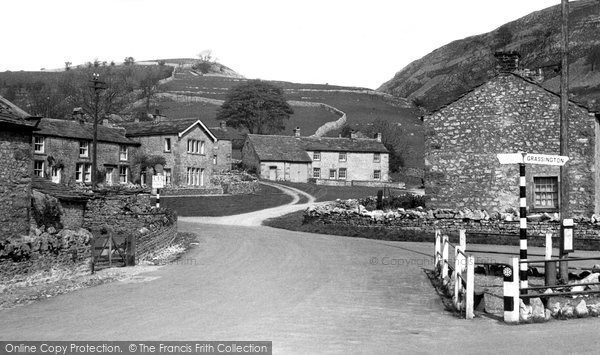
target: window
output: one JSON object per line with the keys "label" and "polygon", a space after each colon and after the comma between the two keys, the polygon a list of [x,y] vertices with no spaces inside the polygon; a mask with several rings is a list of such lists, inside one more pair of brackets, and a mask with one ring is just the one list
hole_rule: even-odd
{"label": "window", "polygon": [[36,160],[35,162],[34,160],[34,176],[43,177],[44,177],[44,161],[39,160],[41,161]]}
{"label": "window", "polygon": [[377,180],[380,179],[381,179],[381,171],[379,170],[374,170],[373,177],[373,178]]}
{"label": "window", "polygon": [[336,179],[337,174],[337,170],[333,169],[330,169],[329,174],[329,178],[332,179]]}
{"label": "window", "polygon": [[187,184],[190,185],[196,186],[201,185],[203,185],[204,173],[204,169],[203,169],[188,167],[187,170]]}
{"label": "window", "polygon": [[34,136],[34,152],[37,153],[44,153],[44,137]]}
{"label": "window", "polygon": [[374,153],[374,160],[372,161],[376,162],[380,162],[381,160],[381,153]]}
{"label": "window", "polygon": [[128,181],[128,173],[129,171],[128,166],[120,166],[119,169],[119,182],[122,183],[127,183]]}
{"label": "window", "polygon": [[188,139],[187,142],[187,153],[205,154],[205,142],[203,141],[196,140],[192,139]]}
{"label": "window", "polygon": [[170,186],[171,184],[171,169],[163,169],[164,174],[165,178],[165,184],[166,186]]}
{"label": "window", "polygon": [[128,159],[128,151],[127,146],[123,145],[120,145],[119,150],[119,157],[120,161],[127,161]]}
{"label": "window", "polygon": [[344,179],[345,181],[347,173],[346,168],[340,168],[339,171],[338,175],[339,179]]}
{"label": "window", "polygon": [[51,179],[53,183],[60,183],[62,171],[62,168],[61,168],[54,166],[51,169]]}
{"label": "window", "polygon": [[534,177],[534,207],[539,208],[558,208],[558,177]]}
{"label": "window", "polygon": [[213,155],[213,165],[217,165],[217,155]]}
{"label": "window", "polygon": [[91,182],[91,164],[79,163],[76,164],[75,177],[77,182]]}
{"label": "window", "polygon": [[320,152],[313,152],[313,160],[314,160],[318,161],[321,160],[321,156]]}
{"label": "window", "polygon": [[345,152],[341,153],[339,153],[339,161],[344,162],[347,160],[347,153]]}
{"label": "window", "polygon": [[320,178],[320,168],[313,168],[313,177],[316,178]]}
{"label": "window", "polygon": [[171,152],[171,139],[169,138],[165,138],[164,143],[164,152]]}
{"label": "window", "polygon": [[79,144],[79,156],[82,157],[88,157],[89,155],[89,142],[87,141],[80,141]]}

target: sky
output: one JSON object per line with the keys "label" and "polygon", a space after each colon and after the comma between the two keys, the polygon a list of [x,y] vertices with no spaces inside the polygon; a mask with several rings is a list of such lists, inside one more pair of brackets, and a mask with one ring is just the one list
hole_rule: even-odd
{"label": "sky", "polygon": [[2,3],[0,71],[35,70],[61,68],[67,60],[75,65],[96,59],[119,62],[130,56],[137,60],[169,58],[194,58],[202,51],[211,50],[214,58],[245,77],[306,83],[325,83],[376,89],[409,63],[454,40],[491,31],[506,23],[547,7],[560,4],[560,0],[359,0],[171,0],[167,1],[147,0],[9,0]]}

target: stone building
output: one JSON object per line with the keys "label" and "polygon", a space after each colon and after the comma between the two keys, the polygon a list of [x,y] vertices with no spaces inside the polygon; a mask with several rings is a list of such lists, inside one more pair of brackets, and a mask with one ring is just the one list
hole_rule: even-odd
{"label": "stone building", "polygon": [[[559,155],[559,118],[560,96],[545,89],[536,83],[513,73],[502,73],[424,118],[425,138],[425,194],[431,198],[429,206],[436,208],[459,208],[464,207],[504,212],[507,208],[519,208],[519,165],[499,165],[497,153],[515,153],[519,152]],[[570,101],[568,112],[570,118],[568,142],[570,151],[568,164],[570,215],[589,215],[600,212],[598,204],[599,198],[598,138],[599,128],[597,116],[585,107]],[[561,203],[559,189],[560,185],[559,166],[526,165],[527,203],[529,212],[547,211],[551,212],[558,211]]]}
{"label": "stone building", "polygon": [[301,137],[297,128],[294,136],[265,135],[248,134],[242,152],[242,160],[245,165],[255,169],[259,177],[275,181],[279,180],[297,182],[307,182],[312,178],[318,183],[326,182],[342,185],[350,184],[354,181],[379,181],[383,182],[389,180],[389,152],[381,142],[380,134],[376,139],[350,138],[311,137]]}
{"label": "stone building", "polygon": [[32,139],[32,134],[40,120],[31,118],[27,113],[0,96],[0,230],[1,234],[0,241],[13,236],[28,234],[30,223],[31,185],[33,170],[32,149],[31,145]]}
{"label": "stone building", "polygon": [[218,172],[231,169],[231,141],[225,140],[219,140],[199,119],[180,119],[167,121],[146,121],[122,124],[126,131],[126,136],[141,144],[140,153],[148,155],[159,155],[164,157],[166,161],[164,168],[165,184],[169,187],[196,188],[211,187],[211,176]]}
{"label": "stone building", "polygon": [[[40,130],[33,135],[33,153],[34,159],[33,170],[34,176],[43,177],[49,179],[53,182],[69,185],[76,183],[91,183],[92,157],[93,123],[87,123],[82,120],[63,120],[44,118],[39,125]],[[123,184],[131,182],[132,158],[140,144],[125,137],[124,130],[98,124],[98,134],[97,165],[99,173],[98,177],[108,186]]]}

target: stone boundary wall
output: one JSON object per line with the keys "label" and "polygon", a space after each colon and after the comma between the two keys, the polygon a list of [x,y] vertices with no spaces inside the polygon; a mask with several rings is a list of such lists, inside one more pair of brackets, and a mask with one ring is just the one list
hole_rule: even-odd
{"label": "stone boundary wall", "polygon": [[177,235],[177,223],[167,226],[153,232],[145,233],[139,233],[136,237],[136,260],[142,260],[146,258],[154,252],[167,247],[173,243]]}
{"label": "stone boundary wall", "polygon": [[[519,220],[516,214],[504,213],[499,217],[489,215],[484,211],[478,211],[474,213],[466,213],[462,211],[436,210],[427,210],[423,209],[407,210],[400,209],[386,212],[380,210],[368,211],[355,201],[347,200],[312,206],[304,212],[304,223],[319,224],[337,226],[346,226],[381,228],[387,228],[400,231],[420,231],[426,233],[434,233],[436,229],[440,229],[443,233],[457,233],[461,228],[472,234],[489,235],[514,236],[518,241],[519,231]],[[561,226],[556,218],[545,219],[539,215],[530,215],[528,223],[528,235],[533,238],[544,240],[545,234],[551,232],[557,237]],[[594,216],[590,218],[581,218],[575,219],[574,234],[576,240],[587,240],[600,241],[600,220]]]}
{"label": "stone boundary wall", "polygon": [[[61,269],[65,272],[78,273],[86,273],[90,271],[92,233],[84,229],[73,230],[65,229],[58,231],[52,227],[47,229],[43,228],[35,228],[31,235],[11,238],[0,243],[0,286],[24,281],[28,278],[40,273],[59,273]],[[46,279],[53,275],[45,275]]]}
{"label": "stone boundary wall", "polygon": [[225,194],[237,195],[240,194],[251,194],[259,192],[261,188],[258,181],[243,181],[239,182],[231,182],[223,186],[224,188],[223,190]]}
{"label": "stone boundary wall", "polygon": [[396,182],[374,181],[370,181],[348,180],[338,180],[320,179],[316,179],[315,182],[317,185],[330,186],[351,186],[374,187],[379,187],[383,188],[386,187],[391,188],[402,189],[406,186],[404,182]]}
{"label": "stone boundary wall", "polygon": [[224,193],[224,189],[220,186],[215,187],[205,188],[165,188],[160,191],[161,196],[182,196],[187,195],[191,196],[214,195],[220,195]]}

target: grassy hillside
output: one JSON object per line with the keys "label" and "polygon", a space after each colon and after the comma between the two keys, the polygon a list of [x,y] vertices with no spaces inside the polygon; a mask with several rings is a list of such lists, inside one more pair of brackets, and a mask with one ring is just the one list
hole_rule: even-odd
{"label": "grassy hillside", "polygon": [[[409,154],[406,158],[407,166],[422,167],[422,149],[423,139],[421,122],[418,118],[420,114],[408,101],[368,89],[320,84],[303,84],[279,81],[270,81],[283,89],[288,101],[298,101],[308,103],[324,103],[346,113],[348,124],[359,130],[377,118],[402,126]],[[242,78],[213,75],[200,75],[187,68],[178,68],[172,80],[160,86],[159,90],[164,95],[156,101],[156,107],[168,117],[176,118],[191,117],[200,117],[210,125],[217,124],[215,117],[220,103],[225,99],[229,89],[247,80]],[[294,114],[287,123],[285,129],[281,134],[292,134],[292,128],[300,127],[302,135],[311,135],[323,124],[336,120],[341,116],[322,107],[307,107],[293,104]]]}
{"label": "grassy hillside", "polygon": [[[534,70],[541,69],[544,75],[543,86],[554,91],[559,91],[559,81],[561,17],[560,4],[533,13],[502,26],[491,32],[466,38],[452,42],[411,63],[396,74],[392,79],[381,86],[379,90],[396,96],[419,101],[426,109],[435,109],[453,100],[465,92],[494,75],[497,62],[493,55],[495,51],[517,51],[522,55],[521,67]],[[570,1],[569,26],[569,59],[570,87],[575,99],[585,103],[591,107],[597,107],[599,103],[598,96],[600,92],[600,63],[595,63],[593,70],[588,58],[590,53],[600,46],[600,3],[596,0]]]}

